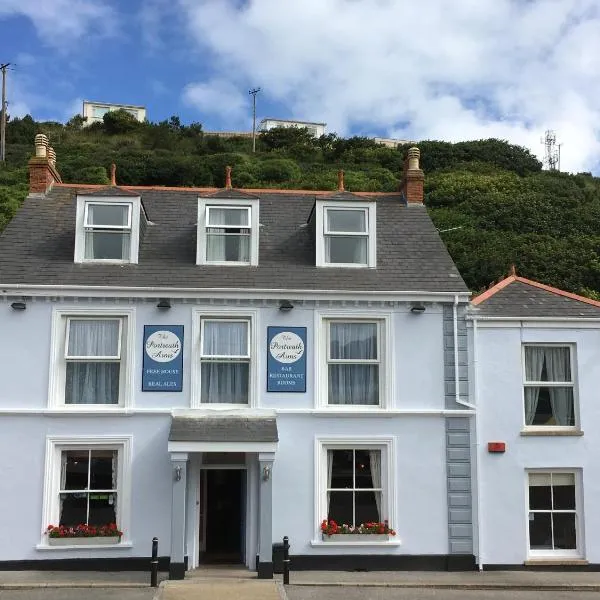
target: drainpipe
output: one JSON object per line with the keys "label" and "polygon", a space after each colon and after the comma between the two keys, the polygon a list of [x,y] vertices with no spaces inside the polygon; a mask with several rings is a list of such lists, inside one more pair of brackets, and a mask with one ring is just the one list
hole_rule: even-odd
{"label": "drainpipe", "polygon": [[459,363],[458,336],[458,295],[454,295],[453,312],[453,331],[454,353],[455,397],[455,402],[458,404],[471,409],[476,409],[476,405],[460,399],[459,384]]}
{"label": "drainpipe", "polygon": [[[477,519],[477,528],[478,568],[481,573],[483,570],[483,561],[482,544],[483,536],[481,532],[482,520],[481,485],[479,478],[479,454],[480,450],[479,427],[479,410],[476,410],[474,415],[475,433],[475,449],[474,456],[473,473],[476,485],[475,487],[476,497]],[[477,319],[473,318],[473,399],[476,407],[479,402],[478,373],[478,334]]]}

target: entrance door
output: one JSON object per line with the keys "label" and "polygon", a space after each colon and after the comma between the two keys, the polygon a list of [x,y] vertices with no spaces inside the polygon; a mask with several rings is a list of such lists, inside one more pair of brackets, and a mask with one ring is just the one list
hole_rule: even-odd
{"label": "entrance door", "polygon": [[241,563],[243,559],[243,537],[242,530],[245,526],[244,517],[244,471],[240,469],[210,469],[204,471],[203,482],[206,482],[205,510],[206,526],[205,543],[200,545],[206,549],[202,559],[204,563]]}

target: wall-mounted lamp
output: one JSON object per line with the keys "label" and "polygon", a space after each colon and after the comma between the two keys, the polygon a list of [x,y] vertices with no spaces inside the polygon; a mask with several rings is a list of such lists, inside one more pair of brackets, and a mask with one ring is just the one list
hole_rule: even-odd
{"label": "wall-mounted lamp", "polygon": [[169,299],[164,298],[159,300],[158,304],[155,306],[160,309],[170,309],[171,307],[171,303]]}
{"label": "wall-mounted lamp", "polygon": [[419,303],[413,305],[410,310],[412,314],[421,314],[425,312],[426,308],[423,304]]}
{"label": "wall-mounted lamp", "polygon": [[177,482],[181,480],[182,476],[182,467],[180,466],[176,466],[174,469],[174,478]]}
{"label": "wall-mounted lamp", "polygon": [[262,480],[265,481],[269,481],[269,480],[271,476],[271,466],[269,465],[265,465],[262,470]]}
{"label": "wall-mounted lamp", "polygon": [[283,312],[287,312],[291,311],[294,307],[294,305],[288,300],[281,300],[279,304],[279,310]]}
{"label": "wall-mounted lamp", "polygon": [[13,310],[21,311],[26,309],[26,303],[23,301],[15,301],[10,305]]}

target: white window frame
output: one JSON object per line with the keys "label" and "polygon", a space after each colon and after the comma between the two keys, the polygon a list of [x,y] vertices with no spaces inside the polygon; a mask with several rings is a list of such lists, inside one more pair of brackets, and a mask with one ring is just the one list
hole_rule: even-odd
{"label": "white window frame", "polygon": [[61,457],[62,451],[76,450],[117,450],[117,501],[116,510],[117,526],[123,533],[123,537],[119,543],[112,546],[100,545],[99,548],[115,548],[131,546],[131,501],[132,479],[131,463],[132,459],[132,436],[47,436],[46,444],[45,469],[41,527],[42,537],[37,549],[50,549],[63,550],[71,548],[89,549],[95,547],[88,545],[77,545],[77,539],[73,539],[73,544],[69,546],[50,546],[45,532],[49,524],[58,525],[60,508],[59,495],[61,471]]}
{"label": "white window frame", "polygon": [[[258,407],[258,370],[259,366],[258,331],[258,313],[254,310],[238,311],[226,309],[215,309],[207,310],[199,309],[193,311],[192,325],[191,378],[191,408],[200,408],[208,410],[239,409],[246,409]],[[248,323],[249,367],[248,404],[206,403],[201,403],[201,369],[203,322],[207,321],[231,321],[235,322],[244,321]]]}
{"label": "white window frame", "polygon": [[[347,202],[320,200],[316,200],[316,267],[344,268],[376,268],[376,250],[377,246],[376,239],[376,202]],[[336,235],[367,237],[367,260],[366,264],[347,263],[330,263],[326,261],[325,240],[326,235],[330,235],[326,229],[326,214],[329,209],[334,210],[352,210],[363,211],[365,214],[367,229],[366,234],[354,232],[345,233],[335,232]]]}
{"label": "white window frame", "polygon": [[[392,313],[372,312],[353,313],[334,311],[315,311],[316,352],[314,353],[315,359],[315,381],[321,382],[315,395],[315,408],[341,412],[368,412],[379,411],[392,408],[392,400],[395,396],[392,366],[394,362],[392,340]],[[333,321],[348,323],[371,323],[376,322],[378,326],[378,349],[379,379],[379,405],[337,405],[329,404],[328,384],[329,330],[329,323]]]}
{"label": "white window frame", "polygon": [[[74,263],[122,264],[137,264],[139,257],[139,242],[141,203],[140,197],[126,197],[120,196],[108,197],[95,197],[91,195],[77,197]],[[87,224],[89,205],[129,206],[128,226],[102,226],[97,229],[130,232],[130,246],[129,259],[124,260],[104,259],[90,259],[85,257],[85,231],[94,228]]]}
{"label": "white window frame", "polygon": [[[523,431],[547,431],[551,432],[572,431],[580,430],[577,376],[576,344],[572,343],[537,343],[523,342],[521,346],[522,378],[522,409]],[[525,406],[525,387],[571,387],[573,391],[573,402],[574,426],[547,425],[529,425],[526,423]],[[526,380],[526,347],[545,347],[568,348],[570,357],[571,382],[535,382]]]}
{"label": "white window frame", "polygon": [[[381,520],[387,519],[390,527],[399,534],[399,524],[397,520],[397,493],[395,477],[396,464],[395,438],[386,436],[330,436],[315,438],[314,454],[315,466],[314,531],[312,545],[320,545],[320,543],[333,544],[329,542],[322,542],[320,526],[322,522],[327,516],[327,450],[346,449],[380,450],[381,454],[382,487],[381,498]],[[339,542],[340,545],[364,544],[373,545],[400,545],[400,540],[395,537],[387,541],[369,541],[366,535],[364,540]]]}
{"label": "white window frame", "polygon": [[[242,266],[257,266],[259,258],[259,199],[230,199],[198,198],[197,253],[196,264],[201,265]],[[250,246],[250,254],[248,262],[240,261],[208,261],[206,251],[207,239],[208,215],[210,207],[221,208],[246,208],[249,212]]]}
{"label": "white window frame", "polygon": [[[49,379],[48,405],[50,409],[71,412],[97,412],[102,413],[113,410],[119,411],[132,407],[134,402],[135,344],[135,308],[126,309],[120,308],[95,310],[88,308],[74,308],[72,309],[54,309],[52,319],[50,368]],[[120,359],[119,398],[118,404],[65,404],[65,387],[66,365],[69,324],[70,319],[121,319],[119,350]]]}
{"label": "white window frame", "polygon": [[[583,515],[582,474],[580,469],[550,468],[548,469],[529,469],[525,471],[525,516],[526,538],[526,550],[528,558],[533,559],[580,559],[584,558],[584,547],[583,534],[584,530],[583,523]],[[577,548],[573,550],[558,549],[556,550],[532,550],[530,546],[529,525],[529,488],[529,476],[532,474],[573,474],[575,486],[575,523],[577,544]],[[574,511],[568,510],[563,511],[559,510],[545,511],[541,510],[538,512],[564,512],[571,513]]]}

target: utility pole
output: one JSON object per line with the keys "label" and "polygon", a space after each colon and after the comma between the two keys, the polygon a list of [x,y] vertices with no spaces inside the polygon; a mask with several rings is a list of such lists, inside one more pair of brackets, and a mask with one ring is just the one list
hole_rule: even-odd
{"label": "utility pole", "polygon": [[0,133],[0,161],[4,162],[6,158],[6,113],[7,109],[6,96],[6,72],[11,63],[5,63],[0,65],[0,69],[2,73],[2,91],[1,104]]}
{"label": "utility pole", "polygon": [[256,98],[257,94],[261,91],[261,88],[254,88],[249,91],[249,93],[253,98],[253,117],[252,140],[252,152],[255,153],[256,149]]}

